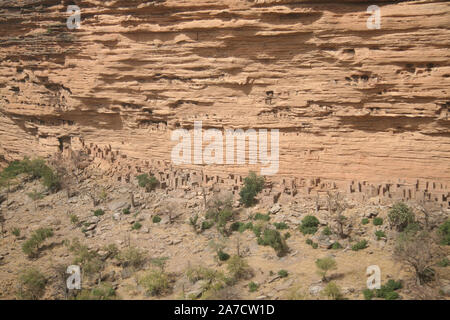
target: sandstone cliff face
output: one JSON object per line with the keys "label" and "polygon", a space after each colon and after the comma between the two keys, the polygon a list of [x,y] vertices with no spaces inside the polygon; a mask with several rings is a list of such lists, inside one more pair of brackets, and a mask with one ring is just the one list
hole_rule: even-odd
{"label": "sandstone cliff face", "polygon": [[[24,1],[0,1],[0,156],[5,162],[28,155],[45,156],[56,152],[75,137],[100,146],[107,146],[131,159],[142,160],[153,159],[170,161],[171,131],[177,128],[192,128],[194,121],[201,120],[207,128],[276,128],[280,130],[280,163],[277,177],[322,178],[340,182],[359,181],[378,183],[423,179],[434,182],[445,196],[450,180],[450,3],[441,1],[338,1],[290,1],[286,0],[244,1],[175,0],[161,1],[78,1],[28,0]],[[365,9],[373,3],[381,7],[381,30],[369,30],[365,24],[369,16]],[[68,4],[77,4],[81,9],[81,29],[69,30],[66,26]],[[206,172],[245,174],[251,166],[202,166]]]}

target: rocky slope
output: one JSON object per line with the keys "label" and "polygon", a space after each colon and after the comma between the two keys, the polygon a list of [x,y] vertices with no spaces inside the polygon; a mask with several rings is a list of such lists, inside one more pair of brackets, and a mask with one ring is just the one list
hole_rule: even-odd
{"label": "rocky slope", "polygon": [[[445,194],[450,181],[450,122],[448,116],[450,101],[450,27],[450,4],[445,1],[430,0],[416,1],[298,1],[280,0],[250,1],[173,0],[161,1],[109,1],[9,0],[0,2],[0,156],[3,162],[21,158],[25,155],[48,155],[58,151],[74,137],[119,151],[132,160],[170,160],[172,130],[176,128],[192,128],[194,120],[202,120],[205,128],[278,128],[280,132],[280,167],[277,177],[318,177],[335,181],[366,181],[380,183],[391,181],[425,179],[438,184]],[[66,26],[67,6],[74,3],[81,8],[81,29],[69,30]],[[365,9],[374,3],[381,7],[381,30],[369,30],[365,24],[369,16]],[[203,166],[206,172],[247,173],[249,166]]]}

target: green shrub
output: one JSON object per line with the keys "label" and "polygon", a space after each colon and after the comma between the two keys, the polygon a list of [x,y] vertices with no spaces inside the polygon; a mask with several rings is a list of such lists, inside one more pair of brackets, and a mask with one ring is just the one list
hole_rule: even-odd
{"label": "green shrub", "polygon": [[254,225],[252,230],[253,230],[254,233],[257,238],[259,238],[261,235],[263,227],[261,224],[256,224],[258,225]]}
{"label": "green shrub", "polygon": [[159,183],[159,182],[153,175],[149,177],[149,175],[147,174],[142,174],[137,176],[139,186],[145,188],[147,192],[149,192],[155,189]]}
{"label": "green shrub", "polygon": [[335,300],[339,300],[343,299],[343,296],[339,287],[335,282],[331,282],[327,284],[323,291],[323,294],[329,298]]}
{"label": "green shrub", "polygon": [[380,289],[376,289],[372,290],[367,289],[363,291],[364,296],[366,300],[370,300],[374,297],[376,296],[378,298],[383,298],[387,300],[394,300],[399,298],[399,294],[394,291],[402,288],[402,284],[401,281],[395,281],[391,279],[384,285],[382,285]]}
{"label": "green shrub", "polygon": [[170,284],[168,275],[160,269],[156,269],[148,272],[139,280],[139,284],[145,288],[147,294],[152,296],[161,295],[167,292],[169,288],[169,284]]}
{"label": "green shrub", "polygon": [[210,229],[214,224],[215,223],[209,220],[204,220],[206,221],[203,221],[201,225],[201,229],[202,231],[205,230]]}
{"label": "green shrub", "polygon": [[16,227],[17,228],[13,228],[12,233],[14,236],[19,237],[20,237],[20,229]]}
{"label": "green shrub", "polygon": [[440,261],[438,262],[438,266],[442,267],[446,267],[450,265],[450,260],[446,257],[444,258]]}
{"label": "green shrub", "polygon": [[27,241],[23,243],[22,248],[23,252],[30,258],[35,257],[37,256],[39,252],[40,246],[46,239],[52,237],[53,235],[53,230],[49,228],[41,228],[37,230],[36,230]]}
{"label": "green shrub", "polygon": [[277,230],[283,230],[288,229],[288,225],[286,223],[282,222],[278,223],[275,223],[273,224]]}
{"label": "green shrub", "polygon": [[142,224],[138,222],[135,222],[132,227],[132,230],[139,230],[142,226]]}
{"label": "green shrub", "polygon": [[377,238],[377,240],[381,240],[381,238],[386,238],[386,234],[381,230],[377,230],[375,233],[375,235]]}
{"label": "green shrub", "polygon": [[164,271],[166,264],[169,259],[169,257],[159,257],[157,258],[153,258],[150,260],[151,264],[159,268]]}
{"label": "green shrub", "polygon": [[398,231],[403,231],[410,223],[414,222],[415,217],[413,211],[405,204],[400,202],[393,205],[388,214],[388,218],[391,225],[395,227]]}
{"label": "green shrub", "polygon": [[265,181],[264,177],[258,176],[254,172],[250,172],[248,177],[244,178],[244,185],[239,194],[240,196],[240,202],[247,206],[247,207],[252,206],[255,202],[255,198],[258,193],[262,191]]}
{"label": "green shrub", "polygon": [[106,257],[111,258],[116,258],[118,256],[119,252],[119,250],[116,244],[112,243],[112,244],[107,245],[103,247],[103,250],[107,252]]}
{"label": "green shrub", "polygon": [[268,221],[270,220],[270,215],[268,214],[265,215],[260,213],[256,213],[253,219],[255,220]]}
{"label": "green shrub", "polygon": [[226,253],[221,250],[220,249],[217,253],[218,257],[220,261],[227,261],[230,257],[230,255]]}
{"label": "green shrub", "polygon": [[89,249],[86,245],[82,245],[76,238],[69,247],[69,251],[73,253],[75,257],[74,256],[73,265],[80,265],[83,273],[89,276],[93,275],[99,272],[104,268],[104,264],[97,252],[89,250]]}
{"label": "green shrub", "polygon": [[393,291],[394,292],[389,292],[383,297],[387,300],[395,300],[399,298],[399,294],[397,292]]}
{"label": "green shrub", "polygon": [[159,215],[155,215],[154,217],[153,215],[152,222],[155,223],[159,223],[161,221],[161,217]]}
{"label": "green shrub", "polygon": [[364,292],[363,293],[365,300],[371,300],[375,295],[375,294],[374,290],[366,289],[362,291]]}
{"label": "green shrub", "polygon": [[314,234],[317,232],[319,223],[319,220],[315,217],[311,215],[308,215],[304,217],[300,226],[300,230],[304,235],[309,234]]}
{"label": "green shrub", "polygon": [[313,243],[312,239],[308,239],[310,238],[306,239],[305,243],[306,241],[306,244],[310,245],[314,244]]}
{"label": "green shrub", "polygon": [[225,234],[225,228],[228,221],[232,219],[233,215],[233,213],[231,209],[226,208],[226,209],[221,210],[218,214],[217,219],[217,228],[218,230],[221,234]]}
{"label": "green shrub", "polygon": [[335,242],[333,243],[331,248],[335,250],[343,248],[341,244],[339,242]]}
{"label": "green shrub", "polygon": [[287,270],[281,269],[283,270],[279,270],[278,273],[278,275],[282,278],[284,278],[288,276],[289,274]]}
{"label": "green shrub", "polygon": [[95,210],[93,214],[95,215],[93,216],[100,216],[104,215],[105,212],[101,209],[96,209],[98,210]]}
{"label": "green shrub", "polygon": [[331,257],[324,257],[326,258],[318,259],[317,259],[315,263],[318,269],[318,274],[322,276],[322,280],[325,281],[327,272],[332,270],[336,269],[337,264],[335,260]]}
{"label": "green shrub", "polygon": [[355,251],[361,250],[367,248],[368,244],[368,241],[364,239],[365,240],[362,240],[358,242],[352,246],[352,250]]}
{"label": "green shrub", "polygon": [[242,258],[237,255],[233,255],[228,261],[227,265],[227,269],[232,280],[235,282],[241,279],[245,279],[251,276],[252,275],[252,271],[247,262],[244,258]]}
{"label": "green shrub", "polygon": [[258,244],[266,246],[271,246],[276,252],[279,257],[283,256],[288,252],[288,248],[286,243],[284,239],[282,238],[280,233],[276,230],[270,229],[265,229],[262,235],[258,239]]}
{"label": "green shrub", "polygon": [[249,289],[250,292],[254,292],[258,290],[259,286],[260,285],[256,283],[252,281],[252,283],[251,281],[248,285]]}
{"label": "green shrub", "polygon": [[86,289],[81,290],[81,292],[77,295],[75,299],[78,300],[113,300],[117,299],[115,290],[111,284],[103,282],[98,285],[90,290]]}
{"label": "green shrub", "polygon": [[53,169],[46,165],[43,159],[38,158],[31,160],[29,158],[25,158],[21,161],[14,161],[6,168],[0,173],[0,181],[8,181],[13,178],[21,174],[25,174],[29,175],[32,179],[42,179],[42,183],[49,191],[54,192],[58,191],[61,186],[60,180],[58,176]]}
{"label": "green shrub", "polygon": [[365,225],[369,223],[369,219],[367,218],[363,218],[361,222],[364,226]]}
{"label": "green shrub", "polygon": [[122,210],[123,214],[127,215],[130,214],[130,209],[129,208],[125,208]]}
{"label": "green shrub", "polygon": [[312,245],[311,245],[313,249],[317,249],[318,248],[318,244],[316,243],[312,243]]}
{"label": "green shrub", "polygon": [[[227,278],[223,273],[224,272],[214,270],[199,266],[200,267],[191,267],[186,271],[186,275],[190,282],[194,283],[200,280],[204,280],[204,284],[202,288],[202,298],[207,298],[213,296],[217,292],[222,289],[228,284],[230,284],[232,279]],[[187,297],[190,298],[198,298],[196,297]]]}
{"label": "green shrub", "polygon": [[44,275],[38,270],[34,268],[30,268],[22,271],[19,277],[18,296],[20,299],[31,300],[38,300],[44,294],[45,290],[46,283],[47,281]]}
{"label": "green shrub", "polygon": [[74,214],[70,214],[69,219],[70,217],[70,222],[75,225],[78,225],[79,224],[79,220],[78,216]]}
{"label": "green shrub", "polygon": [[323,229],[322,234],[326,236],[330,236],[332,233],[329,227],[327,226]]}
{"label": "green shrub", "polygon": [[235,222],[231,224],[230,229],[230,230],[234,232],[239,230],[243,225],[245,225],[244,223],[240,222]]}
{"label": "green shrub", "polygon": [[290,238],[291,236],[292,235],[288,232],[287,231],[284,235],[284,239],[286,240]]}
{"label": "green shrub", "polygon": [[138,270],[142,268],[144,265],[146,261],[146,257],[144,252],[138,249],[138,248],[131,247],[121,251],[118,255],[118,259],[124,268],[129,267],[130,267],[134,269],[134,270]]}
{"label": "green shrub", "polygon": [[383,219],[379,217],[377,217],[373,219],[373,225],[378,226],[382,225],[383,223]]}
{"label": "green shrub", "polygon": [[439,234],[441,238],[441,244],[444,245],[450,245],[450,219],[447,220],[447,221],[442,224],[439,228]]}

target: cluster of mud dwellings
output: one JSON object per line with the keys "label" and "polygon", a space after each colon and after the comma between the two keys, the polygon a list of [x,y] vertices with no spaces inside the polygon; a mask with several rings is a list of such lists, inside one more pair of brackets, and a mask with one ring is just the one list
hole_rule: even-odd
{"label": "cluster of mud dwellings", "polygon": [[[418,202],[430,202],[442,208],[450,208],[450,190],[448,185],[438,182],[419,180],[413,182],[407,181],[401,181],[378,184],[362,181],[340,182],[329,181],[318,178],[309,179],[301,178],[270,177],[262,193],[262,200],[268,204],[286,200],[291,200],[296,197],[316,197],[324,194],[328,191],[337,190],[345,194],[347,198],[362,202],[376,196],[382,204],[398,200]],[[102,164],[108,175],[120,181],[128,182],[136,176],[143,173],[154,175],[160,182],[160,188],[168,191],[175,190],[196,191],[201,192],[205,189],[209,191],[229,191],[237,196],[243,183],[244,176],[228,173],[211,175],[199,169],[183,169],[173,166],[170,162],[159,160],[141,160],[131,159],[117,151],[112,151],[110,146],[102,147],[91,144],[87,146],[82,143],[83,149],[94,161]]]}

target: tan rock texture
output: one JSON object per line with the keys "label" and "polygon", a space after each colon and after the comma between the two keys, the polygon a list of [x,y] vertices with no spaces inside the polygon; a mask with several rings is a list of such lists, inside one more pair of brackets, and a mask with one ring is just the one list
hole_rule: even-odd
{"label": "tan rock texture", "polygon": [[[444,197],[450,185],[450,3],[445,1],[280,1],[184,0],[152,1],[78,1],[29,0],[25,1],[0,1],[0,156],[4,162],[30,155],[46,156],[58,151],[72,137],[125,154],[128,160],[169,160],[172,148],[171,131],[177,128],[192,128],[194,120],[201,120],[206,128],[276,128],[280,130],[280,164],[277,178],[293,177],[326,179],[339,182],[366,181],[373,183],[426,180],[436,184]],[[77,4],[81,9],[81,29],[69,30],[66,25],[68,4]],[[367,6],[375,4],[381,8],[381,30],[367,29]],[[246,174],[251,166],[196,166],[208,172]]]}

